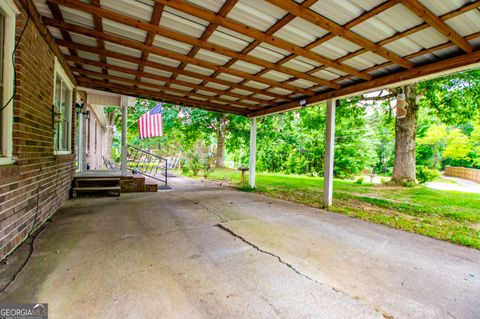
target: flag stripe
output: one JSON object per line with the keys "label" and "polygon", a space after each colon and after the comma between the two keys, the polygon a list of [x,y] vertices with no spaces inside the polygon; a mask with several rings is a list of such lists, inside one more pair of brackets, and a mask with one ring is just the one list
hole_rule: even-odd
{"label": "flag stripe", "polygon": [[139,135],[141,139],[159,136],[163,136],[163,132],[162,103],[159,103],[152,109],[144,114],[138,119],[138,123]]}

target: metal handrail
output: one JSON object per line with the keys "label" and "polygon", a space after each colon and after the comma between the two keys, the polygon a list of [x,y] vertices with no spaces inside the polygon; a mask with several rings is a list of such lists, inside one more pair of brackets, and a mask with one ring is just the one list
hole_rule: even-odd
{"label": "metal handrail", "polygon": [[[138,173],[164,183],[164,186],[167,187],[168,179],[168,163],[167,159],[156,155],[150,152],[128,144],[128,156],[131,160],[127,162],[128,169],[134,173]],[[161,175],[164,175],[164,178],[162,179]]]}

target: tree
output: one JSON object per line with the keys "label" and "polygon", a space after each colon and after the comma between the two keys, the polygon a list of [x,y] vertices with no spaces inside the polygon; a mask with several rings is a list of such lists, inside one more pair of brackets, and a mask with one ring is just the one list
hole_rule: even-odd
{"label": "tree", "polygon": [[472,145],[469,140],[469,138],[458,129],[453,129],[455,130],[450,131],[446,138],[447,140],[447,144],[443,153],[443,158],[448,158],[454,160],[461,160],[467,158],[468,154],[473,151]]}
{"label": "tree", "polygon": [[424,137],[418,139],[418,143],[421,144],[430,146],[432,148],[433,156],[433,168],[439,168],[439,164],[441,163],[442,159],[442,154],[446,144],[448,132],[447,131],[447,126],[444,124],[439,125],[435,124],[429,127],[426,132]]}

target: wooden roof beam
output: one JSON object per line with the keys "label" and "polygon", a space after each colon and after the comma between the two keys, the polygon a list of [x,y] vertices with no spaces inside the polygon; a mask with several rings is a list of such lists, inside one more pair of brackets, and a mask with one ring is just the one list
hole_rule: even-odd
{"label": "wooden roof beam", "polygon": [[219,25],[237,32],[241,33],[259,41],[264,42],[295,54],[300,55],[331,67],[367,80],[374,78],[371,75],[344,64],[338,63],[330,59],[281,39],[267,34],[256,29],[225,17],[220,17],[213,13],[200,7],[182,0],[155,0],[155,1],[184,12],[205,20],[214,22]]}
{"label": "wooden roof beam", "polygon": [[209,102],[200,101],[177,96],[170,95],[156,91],[141,89],[119,84],[109,83],[88,78],[79,78],[78,84],[82,86],[104,91],[150,99],[155,100],[159,100],[167,103],[176,104],[181,104],[208,110],[219,112],[224,112],[241,115],[245,115],[248,113],[246,110],[225,105]]}
{"label": "wooden roof beam", "polygon": [[[100,32],[103,32],[103,26],[102,19],[101,17],[97,15],[93,15],[95,31],[96,30]],[[103,40],[99,39],[97,39],[97,47],[100,49],[104,50],[105,48],[105,44]],[[100,0],[91,0],[91,4],[96,6],[99,7],[100,5]],[[100,57],[101,61],[102,62],[106,63],[106,58],[104,57]],[[108,72],[106,69],[102,69],[102,70],[104,74],[108,74]],[[107,78],[106,81],[108,81]]]}
{"label": "wooden roof beam", "polygon": [[147,50],[151,53],[153,53],[180,61],[184,61],[189,63],[217,71],[230,74],[235,76],[260,82],[273,86],[277,86],[285,88],[285,89],[295,91],[303,95],[312,96],[313,92],[293,86],[289,84],[283,84],[277,81],[265,78],[259,78],[249,73],[242,71],[223,67],[210,62],[193,58],[168,50],[156,47],[148,47],[143,43],[138,41],[100,32],[87,28],[44,17],[43,22],[47,25],[54,26],[67,31],[78,33],[91,37],[98,38],[121,45],[141,50]]}
{"label": "wooden roof beam", "polygon": [[[80,68],[72,68],[72,72],[77,72],[82,76],[89,75],[106,79],[124,82],[125,83],[133,84],[137,87],[142,86],[152,88],[160,91],[161,92],[167,92],[169,91],[174,93],[183,94],[188,97],[192,97],[192,96],[205,99],[212,102],[212,96],[205,95],[198,93],[191,92],[164,86],[148,82],[143,82],[119,76],[106,74],[99,72],[94,71]],[[241,102],[220,98],[213,98],[216,100],[229,104],[234,103],[246,109],[253,109],[251,110],[259,109],[259,107]]]}
{"label": "wooden roof beam", "polygon": [[[155,33],[183,43],[186,43],[193,46],[192,50],[202,48],[220,54],[239,60],[247,62],[284,73],[316,83],[334,88],[339,88],[339,84],[334,84],[327,81],[284,66],[280,66],[262,59],[236,52],[225,47],[209,43],[205,40],[195,38],[172,30],[148,23],[105,9],[92,6],[91,4],[79,2],[74,0],[46,0],[50,3],[58,3],[69,7],[87,12],[146,31]],[[307,95],[314,95],[312,94],[303,93]],[[194,56],[189,54],[189,58]]]}
{"label": "wooden roof beam", "polygon": [[468,53],[473,52],[473,47],[462,37],[449,26],[440,18],[433,13],[420,2],[416,0],[402,0],[402,4],[421,18],[429,25],[439,32],[445,36],[459,47],[464,51]]}
{"label": "wooden roof beam", "polygon": [[[364,82],[328,92],[319,94],[317,96],[306,99],[307,104],[319,103],[328,99],[343,97],[369,91],[394,84],[399,83],[400,79],[404,81],[425,77],[426,76],[464,67],[473,64],[480,63],[480,49],[471,53],[466,53],[459,56],[410,69],[399,72],[382,77],[376,79],[368,82]],[[286,111],[298,107],[298,101],[275,106],[258,111],[252,112],[247,116],[259,116]]]}
{"label": "wooden roof beam", "polygon": [[[180,69],[152,61],[146,60],[143,64],[152,68],[172,73],[177,73],[202,80],[220,84],[225,86],[232,87],[253,92],[271,97],[275,99],[285,100],[289,100],[289,98],[278,94],[272,93],[246,86],[237,83],[215,78],[195,72]],[[55,41],[59,46],[63,46],[69,48],[74,48],[78,50],[93,53],[102,56],[102,55],[120,60],[137,64],[140,63],[141,59],[124,54],[106,50],[99,50],[98,48],[59,39],[55,39]],[[251,100],[256,100],[264,103],[269,101],[263,99],[250,97]]]}
{"label": "wooden roof beam", "polygon": [[317,25],[333,34],[344,38],[356,44],[389,60],[405,68],[410,69],[414,67],[413,63],[388,50],[381,46],[372,42],[350,30],[319,14],[311,10],[304,8],[293,1],[275,0],[266,0],[270,3],[310,22]]}

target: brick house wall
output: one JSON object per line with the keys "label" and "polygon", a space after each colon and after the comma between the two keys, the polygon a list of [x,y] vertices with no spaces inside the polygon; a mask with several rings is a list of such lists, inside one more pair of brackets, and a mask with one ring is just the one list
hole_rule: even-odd
{"label": "brick house wall", "polygon": [[[54,155],[54,138],[52,108],[54,84],[54,65],[55,57],[34,23],[30,22],[25,31],[17,50],[15,59],[16,67],[16,92],[13,108],[14,114],[13,123],[13,155],[17,160],[15,164],[0,166],[0,259],[2,259],[27,237],[31,230],[45,222],[68,198],[72,180],[75,170],[75,155]],[[17,40],[26,20],[26,13],[22,9],[17,18],[17,25],[16,32]],[[75,132],[75,108],[72,102],[72,131]],[[72,152],[75,148],[76,135],[72,133]],[[72,99],[75,101],[75,91]]]}

